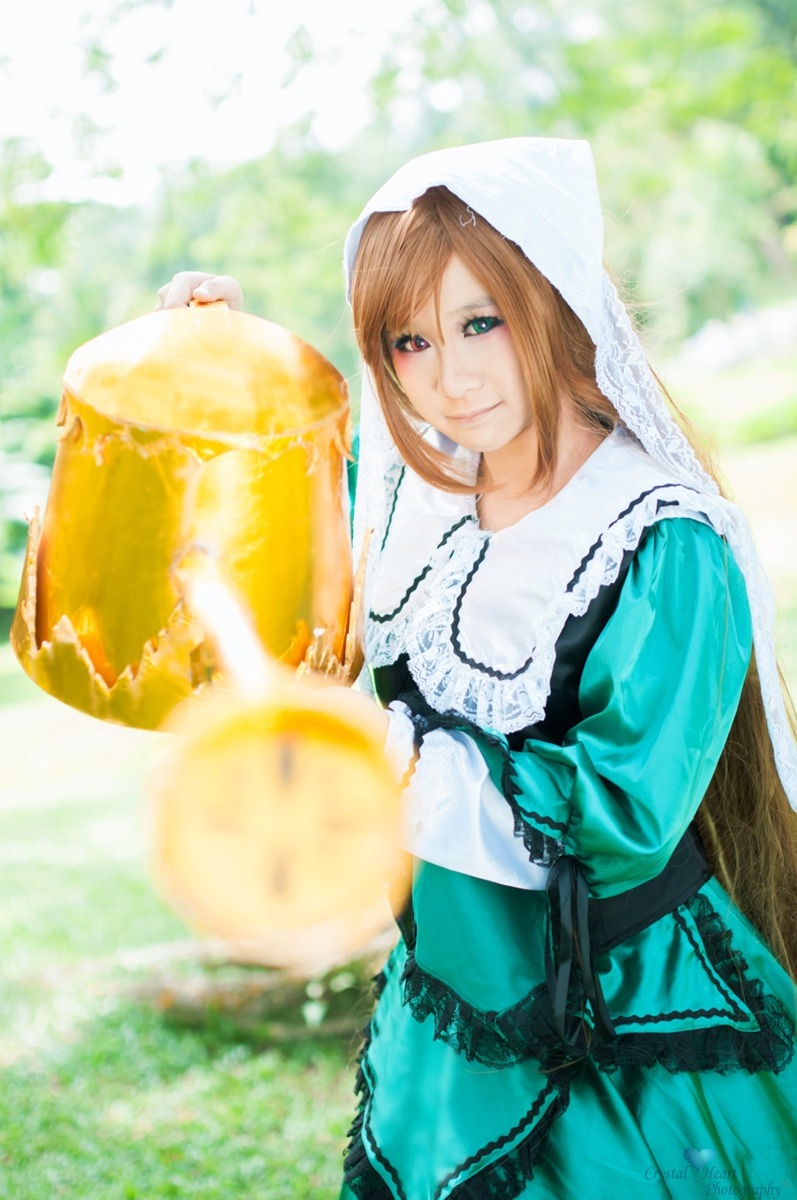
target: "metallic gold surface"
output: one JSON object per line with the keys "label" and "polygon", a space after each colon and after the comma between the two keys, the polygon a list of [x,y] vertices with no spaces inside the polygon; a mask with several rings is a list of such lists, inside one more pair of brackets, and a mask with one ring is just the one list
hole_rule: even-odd
{"label": "metallic gold surface", "polygon": [[329,362],[285,329],[220,305],[157,312],[110,331],[79,349],[68,362],[58,423],[61,433],[40,539],[34,521],[11,642],[28,674],[49,693],[98,717],[156,729],[173,705],[212,678],[217,669],[203,632],[181,602],[173,577],[173,565],[195,545],[213,557],[226,584],[252,615],[258,635],[273,656],[296,667],[309,655],[335,664],[342,658],[351,598],[351,569],[343,472],[350,428],[345,382]]}
{"label": "metallic gold surface", "polygon": [[269,697],[258,704],[216,695],[177,710],[167,725],[174,735],[154,783],[152,798],[152,853],[156,881],[173,908],[195,929],[223,940],[235,957],[281,967],[309,976],[320,972],[360,947],[390,922],[385,879],[394,876],[394,895],[406,896],[410,876],[397,862],[400,816],[400,789],[382,753],[383,730],[379,721],[370,722],[361,697],[353,713],[346,713],[347,694],[335,689],[334,708],[324,691],[272,680]]}

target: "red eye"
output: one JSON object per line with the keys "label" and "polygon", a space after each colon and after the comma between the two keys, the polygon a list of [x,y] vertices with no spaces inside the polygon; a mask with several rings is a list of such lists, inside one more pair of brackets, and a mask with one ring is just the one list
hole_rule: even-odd
{"label": "red eye", "polygon": [[401,353],[416,353],[425,350],[429,344],[424,338],[419,335],[402,335],[393,342],[393,349]]}

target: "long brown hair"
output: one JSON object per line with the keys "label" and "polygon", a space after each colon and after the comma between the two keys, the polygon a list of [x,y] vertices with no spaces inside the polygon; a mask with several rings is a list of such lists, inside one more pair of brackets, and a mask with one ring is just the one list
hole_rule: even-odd
{"label": "long brown hair", "polygon": [[[370,369],[389,430],[403,458],[426,482],[448,491],[465,492],[481,489],[457,476],[445,456],[423,437],[391,364],[389,337],[407,329],[411,318],[432,295],[438,302],[442,275],[452,255],[457,255],[488,290],[511,332],[532,409],[538,444],[538,460],[528,486],[547,485],[555,469],[561,397],[568,396],[585,423],[605,433],[619,421],[616,412],[598,387],[595,375],[595,347],[582,323],[561,296],[518,248],[443,186],[429,189],[405,212],[375,213],[366,223],[357,257],[352,286],[354,323],[363,358]],[[729,737],[696,819],[711,865],[723,886],[766,939],[784,968],[797,982],[797,816],[792,812],[775,764],[755,662],[751,661]],[[695,439],[681,413],[673,404],[674,413],[692,443]],[[784,685],[793,733],[797,734],[794,710]],[[695,445],[702,462],[714,476],[707,453]]]}

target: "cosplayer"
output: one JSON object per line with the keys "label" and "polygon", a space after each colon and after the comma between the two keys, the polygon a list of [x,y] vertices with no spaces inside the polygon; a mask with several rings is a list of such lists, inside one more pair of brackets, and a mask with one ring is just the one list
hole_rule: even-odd
{"label": "cosplayer", "polygon": [[[406,846],[415,861],[411,903],[398,916],[401,936],[377,982],[378,1000],[357,1076],[360,1106],[346,1154],[343,1196],[369,1200],[486,1200],[704,1196],[715,1179],[745,1195],[797,1179],[797,1074],[793,980],[797,971],[797,794],[797,756],[775,662],[769,596],[745,520],[722,493],[674,419],[602,263],[602,221],[592,158],[584,142],[516,138],[432,153],[406,165],[375,195],[348,236],[346,264],[356,332],[365,364],[354,554],[371,531],[365,589],[365,681],[385,709],[387,750],[406,777]],[[161,292],[165,304],[183,303],[202,276],[184,276]],[[199,296],[230,295],[231,281],[207,279]]]}

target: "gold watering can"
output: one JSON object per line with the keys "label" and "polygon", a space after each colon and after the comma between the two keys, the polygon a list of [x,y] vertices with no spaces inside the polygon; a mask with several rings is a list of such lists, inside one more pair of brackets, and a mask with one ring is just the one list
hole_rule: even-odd
{"label": "gold watering can", "polygon": [[68,362],[58,419],[60,434],[49,498],[41,527],[32,521],[21,593],[11,636],[15,651],[30,677],[52,695],[95,716],[143,728],[156,729],[172,707],[218,671],[205,635],[182,602],[173,568],[192,547],[200,546],[216,561],[221,575],[253,617],[259,637],[273,656],[288,664],[335,664],[342,659],[351,599],[351,570],[343,467],[350,437],[346,382],[321,355],[286,330],[251,315],[230,311],[224,303],[155,312],[104,334],[78,349]]}
{"label": "gold watering can", "polygon": [[58,418],[59,441],[45,514],[32,520],[23,579],[11,637],[15,652],[28,675],[51,695],[96,717],[146,729],[177,730],[154,785],[154,865],[162,890],[187,920],[252,959],[308,971],[351,951],[384,924],[384,880],[394,865],[399,823],[399,791],[382,753],[382,726],[338,690],[333,708],[321,690],[296,684],[295,673],[345,683],[357,671],[345,472],[350,426],[346,383],[332,365],[288,330],[220,303],[156,312],[103,334],[74,352],[67,366]]}

